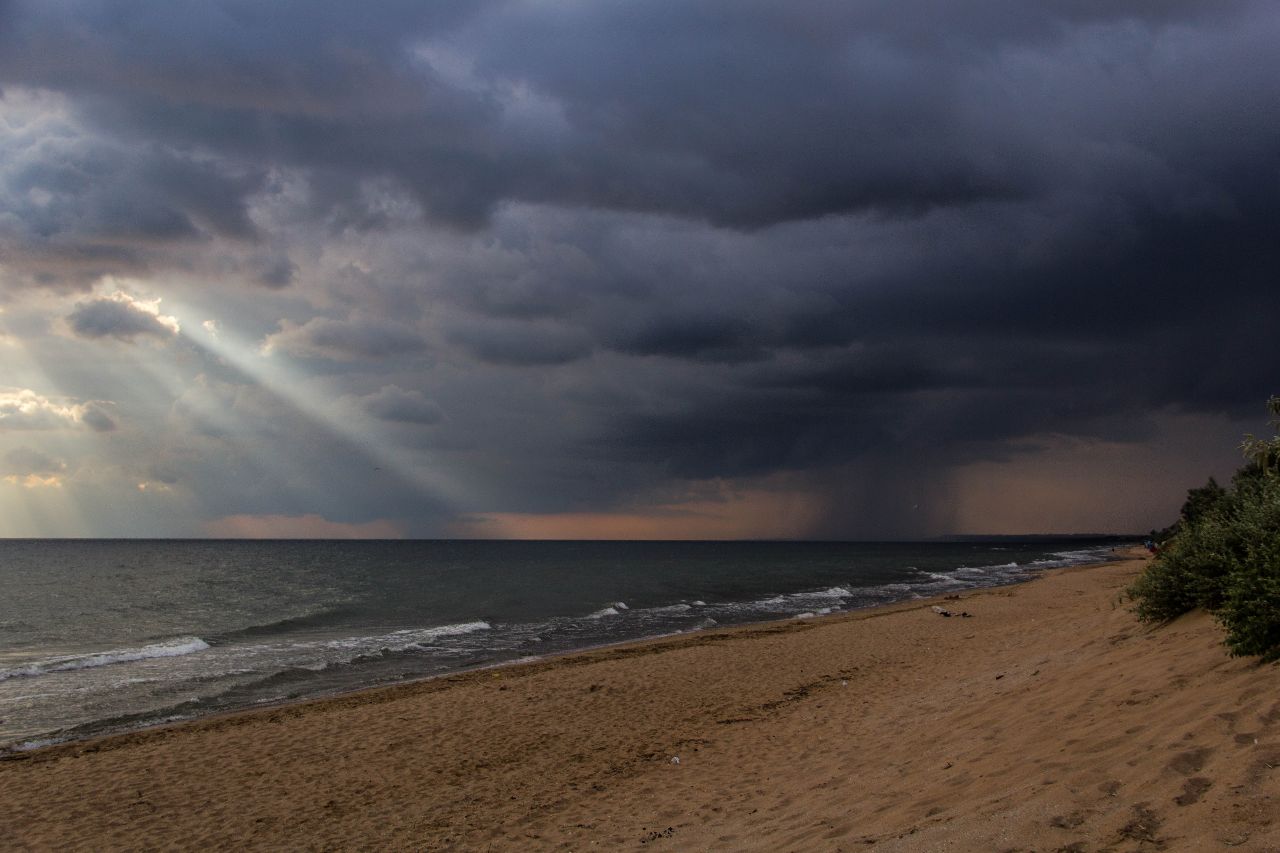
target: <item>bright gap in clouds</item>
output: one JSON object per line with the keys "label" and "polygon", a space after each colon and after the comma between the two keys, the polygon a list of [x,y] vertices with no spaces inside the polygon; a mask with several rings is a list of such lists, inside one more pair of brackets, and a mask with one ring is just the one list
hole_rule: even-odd
{"label": "bright gap in clouds", "polygon": [[[263,353],[260,346],[241,338],[214,319],[201,322],[204,334],[181,336],[185,342],[221,360],[301,413],[317,426],[368,458],[370,469],[386,477],[400,480],[425,495],[454,507],[469,505],[474,501],[460,485],[431,469],[430,462],[400,446],[376,421],[351,407],[343,408],[335,406],[334,395],[321,387],[320,382],[291,369],[285,358]],[[194,312],[179,309],[178,314],[193,316]]]}
{"label": "bright gap in clouds", "polygon": [[[0,411],[0,460],[12,452],[55,459],[39,470],[6,462],[0,473],[0,535],[82,536],[124,532],[130,535],[219,535],[218,518],[235,518],[248,535],[285,535],[307,529],[322,535],[401,535],[400,519],[350,520],[329,510],[330,519],[315,511],[343,494],[413,493],[438,506],[468,506],[469,497],[448,478],[435,473],[423,451],[406,449],[372,414],[364,412],[359,400],[326,389],[327,381],[298,371],[287,356],[264,355],[259,345],[194,309],[132,281],[112,280],[103,294],[67,298],[57,310],[39,306],[41,316],[64,316],[29,344],[6,337],[0,402],[10,411],[7,425]],[[294,510],[283,513],[247,502],[248,514],[221,488],[203,480],[210,471],[189,465],[202,440],[182,423],[186,413],[197,431],[220,437],[239,461],[224,460],[236,472],[249,472]],[[118,401],[90,401],[83,393],[87,376],[124,394]],[[66,363],[42,365],[50,349],[74,347],[84,352],[70,371]],[[313,430],[333,459],[293,453]],[[255,440],[273,422],[285,431],[284,442]],[[244,394],[259,393],[248,411],[237,411]],[[103,405],[120,424],[104,419]]]}
{"label": "bright gap in clouds", "polygon": [[[68,429],[78,427],[88,407],[45,396],[33,389],[50,387],[48,376],[27,348],[14,339],[3,348],[4,381],[16,384],[0,388],[0,462],[5,463],[5,472],[0,478],[0,536],[57,535],[84,529],[84,517],[73,490],[64,487],[73,472],[66,461],[98,437],[92,430],[82,430],[86,437],[78,441],[60,434]],[[2,429],[6,421],[26,421],[15,429]],[[22,428],[43,426],[54,427],[50,429]]]}

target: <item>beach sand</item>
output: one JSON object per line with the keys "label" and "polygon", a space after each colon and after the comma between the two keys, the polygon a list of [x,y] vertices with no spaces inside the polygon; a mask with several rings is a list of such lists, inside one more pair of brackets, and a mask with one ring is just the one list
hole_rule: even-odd
{"label": "beach sand", "polygon": [[[1280,669],[1228,657],[1213,619],[1196,613],[1154,630],[1138,625],[1120,596],[1143,562],[1139,557],[1102,566],[1052,572],[1028,584],[966,593],[961,600],[909,603],[832,618],[700,633],[47,749],[0,762],[0,849],[548,849],[980,851],[1219,850],[1280,851]],[[971,613],[973,618],[942,618],[930,605]]]}

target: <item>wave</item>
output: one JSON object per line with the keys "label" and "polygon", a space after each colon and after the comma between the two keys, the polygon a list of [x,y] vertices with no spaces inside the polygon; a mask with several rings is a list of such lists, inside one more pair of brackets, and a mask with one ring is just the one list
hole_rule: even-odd
{"label": "wave", "polygon": [[490,623],[482,620],[420,629],[402,629],[379,635],[361,636],[325,641],[324,647],[336,649],[366,649],[372,647],[381,650],[404,651],[417,647],[425,647],[433,641],[443,637],[458,636],[492,629]]}
{"label": "wave", "polygon": [[591,613],[582,618],[597,620],[609,616],[620,616],[622,611],[630,610],[629,605],[624,601],[615,601],[612,604]]}
{"label": "wave", "polygon": [[116,649],[92,654],[61,657],[35,662],[7,670],[0,670],[0,681],[22,677],[33,677],[54,673],[72,671],[156,658],[175,657],[196,653],[210,648],[210,644],[198,637],[183,637],[134,648]]}
{"label": "wave", "polygon": [[727,602],[710,605],[710,608],[718,612],[725,611],[738,614],[786,614],[794,609],[797,613],[811,613],[823,615],[843,606],[850,599],[867,595],[873,588],[854,588],[850,586],[838,585],[822,589],[775,595],[754,600],[737,602]]}
{"label": "wave", "polygon": [[326,627],[332,624],[336,618],[349,614],[350,608],[333,607],[299,615],[290,616],[260,624],[250,625],[243,628],[235,629],[210,637],[214,645],[243,638],[259,637]]}
{"label": "wave", "polygon": [[1114,554],[1110,547],[1051,552],[1054,559],[1045,559],[1033,561],[1031,565],[1039,569],[1061,567],[1097,562],[1101,561],[1106,562],[1114,559]]}
{"label": "wave", "polygon": [[686,603],[677,603],[677,604],[648,608],[643,612],[653,614],[668,614],[688,612],[692,609],[693,605]]}
{"label": "wave", "polygon": [[159,658],[173,658],[212,649],[207,671],[195,678],[220,678],[286,662],[304,667],[322,667],[351,660],[371,653],[408,651],[431,647],[443,639],[491,629],[489,622],[478,621],[325,640],[238,645],[219,638],[211,643],[200,637],[184,637],[132,648],[124,648],[91,654],[60,657],[30,663],[0,671],[0,682],[12,678],[33,677]]}
{"label": "wave", "polygon": [[962,565],[956,568],[955,571],[972,571],[987,572],[995,570],[1003,570],[1016,569],[1020,565],[1016,562],[1008,562],[1010,563],[978,566],[974,567]]}
{"label": "wave", "polygon": [[795,598],[840,599],[850,597],[855,594],[850,588],[843,586],[834,586],[823,590],[796,593],[790,597]]}
{"label": "wave", "polygon": [[1051,552],[1051,557],[1023,564],[1016,562],[976,566],[958,565],[953,568],[932,571],[913,566],[903,568],[913,576],[897,581],[864,587],[853,584],[836,585],[823,589],[775,595],[748,601],[718,603],[711,606],[712,611],[733,613],[737,617],[760,618],[770,614],[792,612],[792,618],[809,618],[843,610],[872,606],[905,599],[915,599],[962,589],[974,589],[1016,582],[1044,569],[1095,562],[1109,558],[1109,548],[1058,552]]}
{"label": "wave", "polygon": [[505,634],[519,634],[516,646],[571,636],[576,645],[586,637],[606,633],[612,638],[628,636],[661,636],[665,630],[696,630],[725,623],[732,624],[775,618],[810,618],[904,600],[918,599],[955,591],[996,586],[1022,581],[1044,568],[1106,560],[1106,549],[1082,549],[1077,551],[1050,552],[1045,559],[1024,563],[1013,561],[996,564],[962,565],[958,559],[951,567],[933,567],[929,570],[914,566],[903,566],[904,577],[886,583],[864,586],[849,581],[822,588],[764,595],[753,599],[712,602],[690,599],[671,604],[630,609],[617,602],[581,617],[560,616],[526,626],[500,625]]}

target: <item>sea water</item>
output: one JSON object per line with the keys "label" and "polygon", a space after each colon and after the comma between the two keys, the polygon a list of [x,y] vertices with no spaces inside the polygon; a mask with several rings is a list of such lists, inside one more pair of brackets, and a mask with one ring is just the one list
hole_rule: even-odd
{"label": "sea water", "polygon": [[639,638],[763,621],[807,617],[1023,580],[1046,568],[1106,559],[1115,540],[940,542],[936,543],[657,542],[0,540],[0,752],[155,724],[543,656]]}

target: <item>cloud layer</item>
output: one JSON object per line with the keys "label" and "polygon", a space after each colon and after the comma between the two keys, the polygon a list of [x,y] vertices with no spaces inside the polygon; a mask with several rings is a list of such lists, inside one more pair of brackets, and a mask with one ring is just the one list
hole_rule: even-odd
{"label": "cloud layer", "polygon": [[[1118,447],[1194,481],[1230,470],[1235,434],[1255,423],[1280,371],[1272,319],[1280,314],[1280,121],[1279,12],[1268,2],[857,2],[385,3],[363,10],[341,3],[8,1],[0,4],[0,296],[6,337],[23,347],[29,374],[1,379],[0,432],[86,425],[99,443],[77,447],[93,530],[128,524],[104,503],[113,483],[165,482],[176,502],[162,523],[189,532],[216,518],[303,518],[432,536],[488,517],[527,532],[607,516],[616,529],[654,531],[674,512],[737,532],[759,507],[793,506],[795,536],[925,535],[973,525],[976,488],[992,529],[1035,520],[1012,494],[1003,506],[972,480],[975,470],[1036,494],[1067,453],[1109,489]],[[1157,523],[1170,507],[1135,508],[1142,495],[1112,515]],[[1204,433],[1199,444],[1183,441],[1190,422]],[[739,506],[732,519],[706,506]]]}

